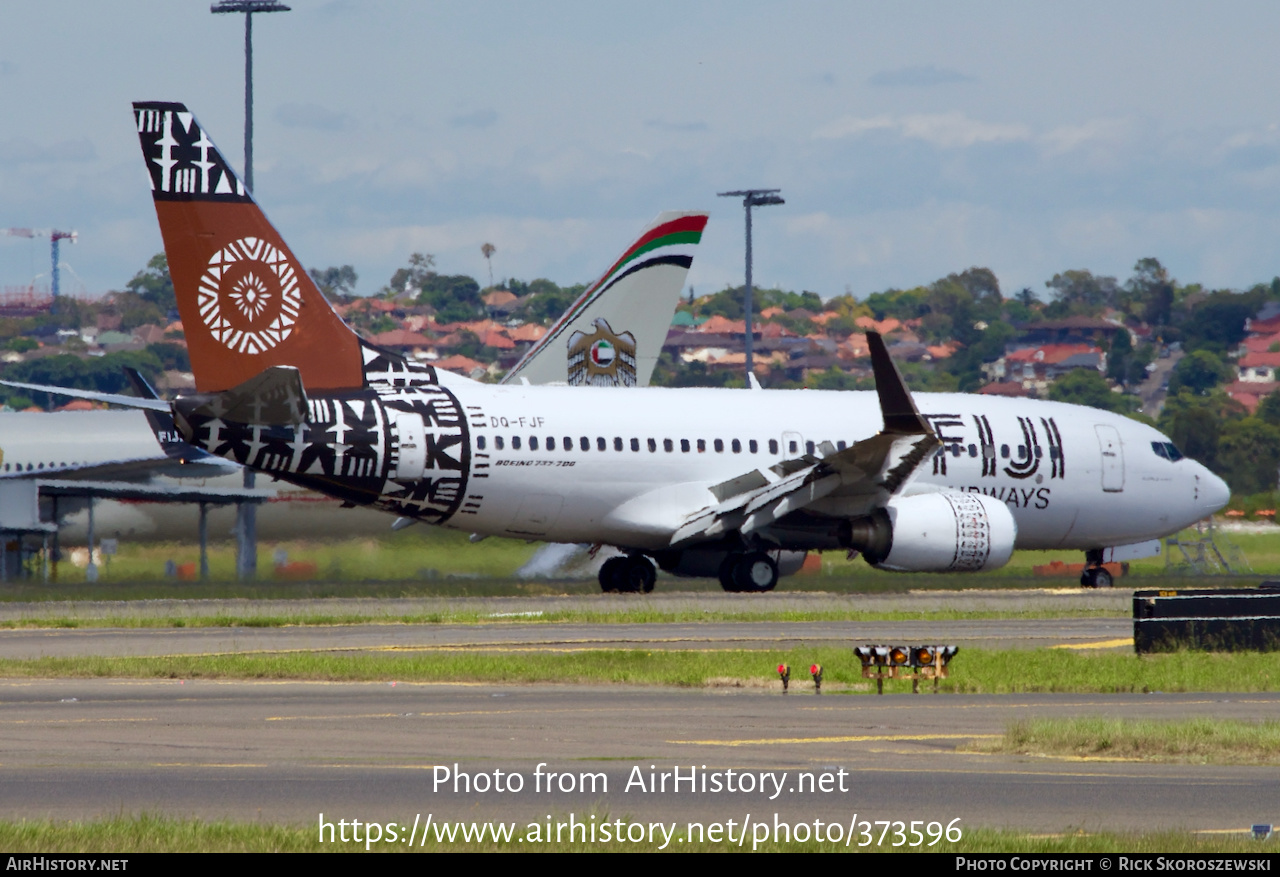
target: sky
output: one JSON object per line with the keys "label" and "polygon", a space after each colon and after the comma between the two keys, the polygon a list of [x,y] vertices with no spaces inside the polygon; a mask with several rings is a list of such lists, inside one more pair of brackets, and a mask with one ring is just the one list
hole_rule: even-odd
{"label": "sky", "polygon": [[[494,279],[547,277],[563,285],[594,280],[660,211],[703,208],[713,213],[687,281],[700,295],[743,282],[743,207],[717,191],[778,187],[786,202],[755,213],[755,282],[833,296],[915,286],[976,265],[992,268],[1007,296],[1026,286],[1046,298],[1045,282],[1061,270],[1082,268],[1126,280],[1138,258],[1156,256],[1180,282],[1240,289],[1280,274],[1280,100],[1266,83],[1280,81],[1280,5],[1273,2],[911,2],[664,2],[290,0],[291,12],[255,16],[255,197],[305,267],[353,264],[363,295],[378,291],[415,250],[435,255],[437,270],[489,280],[481,245],[492,242]],[[0,227],[74,229],[78,242],[63,246],[63,289],[92,296],[120,288],[162,247],[129,106],[134,99],[184,101],[237,169],[243,167],[243,15],[210,15],[208,0],[6,0],[0,7]],[[48,281],[49,241],[0,235],[0,287]]]}

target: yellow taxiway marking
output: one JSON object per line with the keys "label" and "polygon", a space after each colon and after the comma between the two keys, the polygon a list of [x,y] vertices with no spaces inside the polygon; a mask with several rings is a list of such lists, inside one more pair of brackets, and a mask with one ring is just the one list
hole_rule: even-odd
{"label": "yellow taxiway marking", "polygon": [[1075,650],[1104,649],[1124,647],[1133,647],[1133,641],[1132,637],[1123,638],[1087,643],[1079,643],[1061,644],[1050,646],[1053,649],[1070,649]]}
{"label": "yellow taxiway marking", "polygon": [[743,739],[739,740],[667,740],[666,743],[677,744],[721,746],[733,747],[751,745],[769,745],[815,743],[837,743],[915,741],[961,739],[966,740],[1003,737],[1003,734],[892,734],[887,735],[832,736],[828,737]]}

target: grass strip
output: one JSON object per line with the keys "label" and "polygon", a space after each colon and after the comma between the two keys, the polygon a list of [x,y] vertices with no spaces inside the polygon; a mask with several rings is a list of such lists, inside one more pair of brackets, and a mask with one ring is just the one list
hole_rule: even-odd
{"label": "grass strip", "polygon": [[[117,816],[81,822],[30,821],[0,822],[0,847],[12,854],[62,854],[91,852],[106,855],[176,852],[365,852],[365,843],[320,843],[317,828],[257,823],[211,822],[146,814],[137,816]],[[828,852],[832,851],[921,852],[937,855],[988,853],[1273,854],[1278,848],[1276,841],[1258,842],[1245,833],[1204,835],[1181,832],[1036,834],[1004,830],[971,829],[955,844],[942,840],[933,847],[893,847],[891,838],[882,846],[858,847],[859,836],[846,848],[843,843],[766,842],[759,845],[759,852]],[[505,842],[436,842],[433,836],[425,846],[390,843],[371,844],[370,850],[388,852],[548,852],[657,851],[659,843],[539,843]],[[740,850],[736,842],[669,844],[667,851],[692,852],[724,852]],[[519,836],[529,825],[517,822],[515,836]]]}
{"label": "grass strip", "polygon": [[719,611],[624,608],[614,611],[592,611],[570,610],[512,613],[505,616],[488,612],[437,612],[422,614],[382,615],[356,613],[277,615],[176,615],[164,616],[106,615],[98,617],[47,616],[0,620],[0,629],[50,629],[105,628],[156,629],[187,628],[276,628],[296,626],[329,626],[375,624],[545,624],[566,623],[589,624],[631,624],[721,622],[881,622],[1088,618],[1125,618],[1128,614],[1105,608],[1069,607],[1034,610],[974,610],[876,611],[842,610]]}
{"label": "grass strip", "polygon": [[[618,684],[690,687],[723,686],[763,687],[778,686],[775,667],[782,662],[794,667],[793,688],[809,686],[804,669],[815,662],[824,666],[824,692],[872,692],[851,649],[827,646],[786,650],[578,650],[564,653],[501,651],[270,652],[191,656],[133,657],[53,657],[0,661],[0,677],[25,678],[255,679],[340,681]],[[1078,653],[1049,649],[1016,651],[968,649],[951,661],[951,677],[941,681],[941,692],[980,694],[1055,692],[1092,693],[1173,692],[1272,692],[1280,681],[1280,653],[1178,653],[1142,656],[1120,652]],[[886,693],[909,691],[908,681],[890,680],[885,683]]]}
{"label": "grass strip", "polygon": [[1012,724],[1001,739],[976,747],[982,750],[1034,755],[1069,756],[1123,760],[1232,764],[1280,764],[1280,721],[1255,722],[1201,717],[1174,721],[1116,719],[1100,717],[1081,717],[1070,719],[1028,719]]}

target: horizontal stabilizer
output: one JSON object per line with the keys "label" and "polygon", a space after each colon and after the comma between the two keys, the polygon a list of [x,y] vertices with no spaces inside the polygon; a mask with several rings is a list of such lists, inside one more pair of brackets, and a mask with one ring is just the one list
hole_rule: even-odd
{"label": "horizontal stabilizer", "polygon": [[45,385],[0,380],[0,385],[21,389],[107,403],[137,409],[170,412],[170,403],[157,399],[147,399],[129,396]]}
{"label": "horizontal stabilizer", "polygon": [[192,413],[244,424],[274,426],[296,426],[306,422],[308,415],[308,403],[299,370],[289,366],[274,366],[233,388],[208,398],[192,409]]}

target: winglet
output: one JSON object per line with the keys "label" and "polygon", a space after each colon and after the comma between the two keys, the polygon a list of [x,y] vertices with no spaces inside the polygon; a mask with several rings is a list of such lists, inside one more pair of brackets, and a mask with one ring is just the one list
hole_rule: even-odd
{"label": "winglet", "polygon": [[904,435],[921,434],[932,434],[933,430],[920,414],[900,373],[890,356],[880,334],[875,332],[866,332],[875,381],[884,423],[883,433]]}

